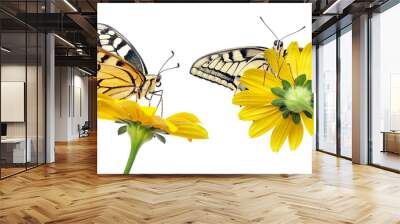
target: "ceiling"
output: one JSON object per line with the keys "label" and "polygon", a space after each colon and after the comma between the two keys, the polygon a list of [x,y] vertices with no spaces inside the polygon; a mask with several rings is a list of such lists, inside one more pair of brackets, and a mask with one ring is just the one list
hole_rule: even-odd
{"label": "ceiling", "polygon": [[[19,37],[18,32],[25,31],[25,29],[42,32],[55,32],[58,36],[55,41],[56,47],[56,63],[59,65],[69,65],[74,61],[74,65],[82,67],[95,74],[96,68],[95,62],[96,52],[96,43],[97,3],[116,2],[168,2],[160,0],[151,1],[117,0],[47,0],[47,6],[45,0],[1,0],[0,5],[0,19],[2,31],[8,34],[3,38],[9,38],[8,42],[13,42],[9,47],[15,48],[17,53],[24,46],[25,42]],[[293,0],[289,1],[281,0],[253,0],[244,2],[295,3],[312,3],[313,38],[318,36],[341,19],[348,15],[352,16],[383,4],[386,0]],[[32,51],[28,47],[28,52]]]}

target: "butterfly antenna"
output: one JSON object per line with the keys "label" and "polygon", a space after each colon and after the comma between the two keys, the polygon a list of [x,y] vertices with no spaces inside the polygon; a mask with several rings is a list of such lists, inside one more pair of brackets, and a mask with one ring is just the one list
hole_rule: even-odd
{"label": "butterfly antenna", "polygon": [[279,39],[275,33],[273,31],[265,22],[261,16],[260,17],[260,18],[262,22],[270,31],[275,37],[278,41]]}
{"label": "butterfly antenna", "polygon": [[160,74],[166,71],[179,68],[180,66],[180,65],[178,62],[177,65],[173,67],[161,70],[159,73]]}
{"label": "butterfly antenna", "polygon": [[175,51],[171,51],[171,56],[168,58],[167,59],[163,64],[157,74],[160,74],[163,69],[168,62],[173,58],[175,53],[173,52]]}
{"label": "butterfly antenna", "polygon": [[307,27],[305,26],[303,26],[303,27],[296,31],[285,36],[281,39],[280,38],[281,41],[286,38],[301,31]]}

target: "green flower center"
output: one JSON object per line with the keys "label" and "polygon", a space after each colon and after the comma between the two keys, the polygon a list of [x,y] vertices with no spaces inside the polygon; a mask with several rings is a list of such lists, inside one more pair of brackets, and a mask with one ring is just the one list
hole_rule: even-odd
{"label": "green flower center", "polygon": [[271,89],[272,93],[279,97],[279,98],[272,101],[272,105],[279,107],[280,111],[282,112],[282,116],[286,119],[291,115],[293,122],[297,124],[301,121],[300,117],[300,113],[304,112],[307,117],[312,118],[313,114],[314,106],[313,100],[312,85],[311,80],[306,80],[306,76],[304,74],[299,76],[295,80],[293,87],[288,81],[284,80],[282,82],[282,88],[277,87]]}
{"label": "green flower center", "polygon": [[312,98],[313,96],[311,91],[304,87],[293,87],[295,88],[290,88],[286,93],[284,100],[285,105],[287,106],[288,110],[293,112],[298,113],[305,111],[311,112],[311,114],[313,109],[312,106]]}

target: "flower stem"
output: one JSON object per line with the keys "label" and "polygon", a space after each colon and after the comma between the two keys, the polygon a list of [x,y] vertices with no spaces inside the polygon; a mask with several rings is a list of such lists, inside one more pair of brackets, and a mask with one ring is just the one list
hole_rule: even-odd
{"label": "flower stem", "polygon": [[141,145],[139,142],[131,139],[131,150],[128,159],[127,163],[124,170],[124,174],[129,174],[134,161]]}
{"label": "flower stem", "polygon": [[130,137],[131,143],[131,150],[124,170],[124,174],[129,174],[131,170],[133,163],[140,148],[143,144],[152,138],[152,133],[148,128],[144,127],[139,124],[132,124],[128,126],[128,133]]}

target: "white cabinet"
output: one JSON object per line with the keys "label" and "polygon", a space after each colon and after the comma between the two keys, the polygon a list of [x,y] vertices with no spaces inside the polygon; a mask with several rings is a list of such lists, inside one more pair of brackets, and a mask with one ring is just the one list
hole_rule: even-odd
{"label": "white cabinet", "polygon": [[2,139],[1,142],[2,146],[11,147],[12,149],[12,162],[15,163],[20,163],[31,162],[32,160],[32,152],[31,154],[32,143],[31,139],[28,138],[26,142],[27,143],[26,152],[25,149],[25,138],[8,138],[6,139]]}

